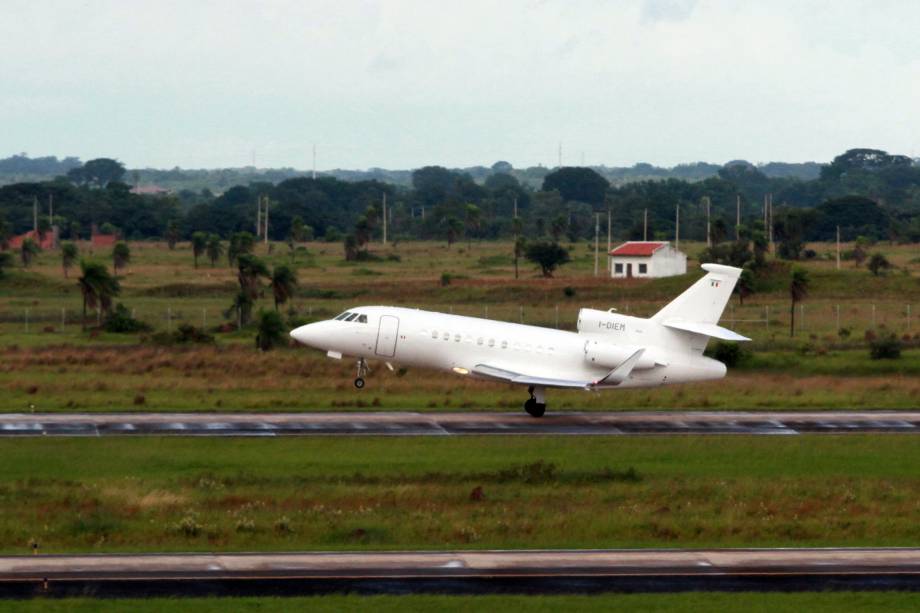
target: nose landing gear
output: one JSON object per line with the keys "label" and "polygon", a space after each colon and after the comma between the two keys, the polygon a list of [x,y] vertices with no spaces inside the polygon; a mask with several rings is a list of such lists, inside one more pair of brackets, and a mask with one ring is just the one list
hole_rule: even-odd
{"label": "nose landing gear", "polygon": [[366,360],[364,358],[360,358],[357,362],[357,375],[354,381],[354,385],[356,389],[363,389],[365,386],[365,381],[364,377],[368,374],[369,370]]}
{"label": "nose landing gear", "polygon": [[527,413],[533,417],[541,417],[545,414],[546,406],[544,392],[544,388],[531,386],[527,389],[531,397],[524,403],[524,408]]}

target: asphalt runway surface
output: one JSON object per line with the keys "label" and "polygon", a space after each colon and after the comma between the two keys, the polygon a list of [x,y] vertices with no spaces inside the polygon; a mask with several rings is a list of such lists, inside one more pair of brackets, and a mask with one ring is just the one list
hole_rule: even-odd
{"label": "asphalt runway surface", "polygon": [[0,414],[0,437],[35,436],[181,435],[190,436],[278,436],[345,435],[445,436],[456,435],[615,435],[694,434],[793,435],[803,433],[822,433],[841,434],[870,432],[920,434],[920,412],[875,411],[849,412],[808,412],[557,412],[536,419],[522,413],[319,412],[306,413],[157,413],[93,414]]}
{"label": "asphalt runway surface", "polygon": [[9,597],[54,596],[228,595],[265,594],[289,595],[337,592],[402,594],[424,592],[453,593],[591,593],[611,591],[758,590],[920,590],[920,549],[887,548],[883,549],[775,549],[401,552],[260,553],[242,554],[50,555],[0,557],[0,595]]}

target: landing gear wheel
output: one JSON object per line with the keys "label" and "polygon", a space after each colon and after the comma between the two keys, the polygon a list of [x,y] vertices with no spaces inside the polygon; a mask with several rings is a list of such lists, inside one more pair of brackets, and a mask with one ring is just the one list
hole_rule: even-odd
{"label": "landing gear wheel", "polygon": [[524,408],[527,413],[533,417],[541,417],[545,414],[546,406],[545,404],[537,403],[535,398],[532,397],[524,403]]}
{"label": "landing gear wheel", "polygon": [[365,380],[363,378],[359,377],[354,380],[354,384],[355,388],[360,389],[364,388],[365,384]]}

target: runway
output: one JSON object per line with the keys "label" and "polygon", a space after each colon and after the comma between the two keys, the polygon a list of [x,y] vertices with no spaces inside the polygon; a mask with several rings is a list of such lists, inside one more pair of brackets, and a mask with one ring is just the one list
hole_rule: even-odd
{"label": "runway", "polygon": [[9,597],[85,595],[89,596],[303,594],[336,592],[401,594],[421,592],[456,593],[592,593],[608,591],[771,590],[887,589],[920,590],[920,549],[884,549],[775,549],[401,552],[100,555],[0,557],[0,596]]}
{"label": "runway", "polygon": [[463,413],[373,412],[249,413],[0,414],[0,437],[41,436],[179,435],[190,436],[286,436],[351,435],[429,436],[476,435],[613,435],[690,434],[796,435],[802,433],[846,434],[870,432],[920,434],[920,412],[874,411],[852,412],[814,412],[557,412],[536,419],[522,413],[467,412]]}

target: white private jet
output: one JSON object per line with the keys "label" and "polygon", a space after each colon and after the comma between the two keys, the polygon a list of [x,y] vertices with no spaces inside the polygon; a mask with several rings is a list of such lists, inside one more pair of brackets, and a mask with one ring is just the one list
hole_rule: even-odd
{"label": "white private jet", "polygon": [[301,326],[289,333],[297,342],[326,351],[329,358],[358,357],[355,388],[364,388],[368,358],[384,360],[391,369],[393,363],[439,369],[466,376],[527,386],[530,396],[523,407],[531,416],[540,417],[546,410],[545,393],[546,388],[567,388],[589,390],[641,387],[719,379],[726,375],[725,364],[702,355],[710,338],[742,342],[750,339],[717,325],[742,269],[716,264],[702,264],[707,274],[649,319],[619,314],[613,309],[606,311],[583,308],[579,312],[576,332],[398,307],[372,306],[352,308],[333,319]]}

